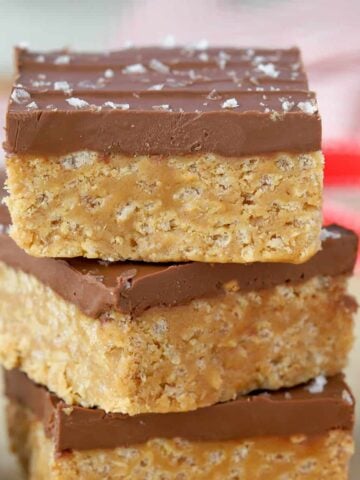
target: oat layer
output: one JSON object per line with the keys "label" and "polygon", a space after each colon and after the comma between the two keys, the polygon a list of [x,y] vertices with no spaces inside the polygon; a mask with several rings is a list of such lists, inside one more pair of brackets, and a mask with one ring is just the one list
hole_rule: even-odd
{"label": "oat layer", "polygon": [[175,157],[145,156],[131,157],[120,155],[105,157],[93,152],[80,152],[59,157],[9,156],[7,163],[9,197],[7,201],[14,225],[10,233],[21,247],[33,256],[68,257],[80,256],[113,260],[129,259],[156,262],[186,261],[225,262],[244,263],[258,261],[266,262],[279,261],[294,263],[304,262],[320,248],[321,207],[323,156],[319,151],[306,154],[283,153],[235,158],[222,157],[214,154],[200,154]]}

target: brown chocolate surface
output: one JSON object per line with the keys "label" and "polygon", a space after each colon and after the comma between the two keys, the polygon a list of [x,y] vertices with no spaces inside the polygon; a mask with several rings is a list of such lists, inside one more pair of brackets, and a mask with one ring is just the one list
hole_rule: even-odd
{"label": "brown chocolate surface", "polygon": [[298,48],[281,50],[225,48],[204,48],[200,46],[190,48],[134,48],[99,54],[62,51],[46,53],[31,52],[25,49],[17,49],[17,66],[19,75],[13,87],[8,109],[5,148],[8,153],[50,155],[61,155],[80,150],[91,150],[106,154],[111,153],[159,155],[184,155],[199,152],[211,152],[230,157],[279,151],[306,152],[321,149],[321,124],[314,93],[310,92]]}
{"label": "brown chocolate surface", "polygon": [[354,400],[350,391],[341,375],[329,378],[325,386],[317,393],[308,385],[272,392],[261,392],[239,397],[235,400],[184,413],[146,414],[131,416],[120,414],[107,414],[99,409],[90,409],[77,406],[68,406],[46,389],[33,383],[26,375],[18,370],[5,372],[6,390],[7,397],[27,407],[44,423],[45,431],[54,438],[57,451],[62,451],[70,449],[81,450],[100,448],[112,448],[143,443],[152,438],[171,438],[180,437],[192,441],[220,441],[269,436],[288,436],[297,434],[318,435],[333,429],[351,430],[353,426]]}
{"label": "brown chocolate surface", "polygon": [[[179,264],[152,264],[128,262],[116,262],[112,263],[80,258],[70,259],[36,258],[25,253],[6,233],[6,226],[3,226],[3,231],[0,235],[0,260],[10,266],[32,275],[51,288],[65,300],[73,303],[87,315],[96,318],[100,317],[111,309],[136,316],[149,308],[158,306],[169,307],[187,303],[196,298],[214,296],[223,294],[228,282],[235,282],[241,292],[271,288],[280,284],[297,283],[318,275],[328,275],[333,276],[351,273],[355,263],[357,248],[357,238],[354,232],[335,226],[326,227],[321,250],[305,264],[267,263],[239,264],[212,264],[195,262]],[[9,220],[6,208],[0,206],[0,223],[7,224]]]}

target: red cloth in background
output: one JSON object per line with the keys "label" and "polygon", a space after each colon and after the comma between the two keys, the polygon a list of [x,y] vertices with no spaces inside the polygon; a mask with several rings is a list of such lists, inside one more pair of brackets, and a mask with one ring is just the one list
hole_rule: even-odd
{"label": "red cloth in background", "polygon": [[359,145],[348,143],[338,143],[338,144],[324,148],[325,160],[326,158],[325,167],[325,185],[336,186],[351,185],[349,186],[359,187],[359,197],[360,195],[360,143]]}
{"label": "red cloth in background", "polygon": [[[347,188],[352,189],[355,193],[357,200],[354,204],[339,201],[339,199],[333,200],[328,195],[324,195],[323,216],[324,225],[336,223],[353,230],[360,236],[360,144],[345,143],[335,144],[324,149],[325,157],[325,176],[324,180],[326,193],[326,187],[338,187],[343,190]],[[360,272],[360,252],[359,250],[356,270]]]}

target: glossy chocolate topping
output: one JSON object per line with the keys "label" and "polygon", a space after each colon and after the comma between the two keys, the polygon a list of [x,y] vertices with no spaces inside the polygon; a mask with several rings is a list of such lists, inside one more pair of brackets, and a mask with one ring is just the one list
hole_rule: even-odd
{"label": "glossy chocolate topping", "polygon": [[239,397],[235,400],[184,413],[146,414],[131,416],[120,414],[107,414],[99,409],[90,409],[77,406],[68,406],[46,389],[33,383],[25,374],[16,369],[5,373],[7,397],[31,409],[44,424],[45,430],[54,440],[57,452],[70,449],[81,450],[100,448],[112,448],[143,443],[153,438],[172,438],[179,437],[192,441],[221,441],[270,436],[288,436],[297,434],[318,435],[333,429],[351,430],[353,426],[354,400],[350,391],[341,375],[330,378],[324,387],[319,387],[314,383],[275,392],[261,392]]}
{"label": "glossy chocolate topping", "polygon": [[43,54],[22,49],[16,50],[18,74],[10,99],[7,120],[5,149],[8,153],[50,155],[60,155],[83,150],[91,150],[106,154],[117,152],[130,155],[184,155],[199,152],[211,152],[230,157],[279,151],[306,152],[321,149],[321,124],[314,93],[310,92],[298,48],[273,50],[265,49],[207,48],[200,46],[185,48],[134,48],[100,54],[60,51]]}
{"label": "glossy chocolate topping", "polygon": [[[322,250],[304,264],[268,263],[238,264],[213,264],[196,262],[179,264],[154,264],[127,262],[117,262],[111,263],[81,258],[70,259],[36,258],[25,253],[6,233],[6,226],[3,226],[3,231],[0,235],[0,260],[12,267],[33,275],[67,301],[73,303],[88,316],[98,318],[104,315],[112,309],[135,316],[152,307],[169,307],[187,303],[196,298],[217,296],[223,294],[229,282],[243,292],[271,288],[277,285],[301,282],[317,275],[328,275],[333,276],[351,273],[355,263],[357,248],[357,237],[353,232],[337,226],[330,226],[323,230]],[[8,214],[5,207],[0,207],[0,223],[8,223]]]}

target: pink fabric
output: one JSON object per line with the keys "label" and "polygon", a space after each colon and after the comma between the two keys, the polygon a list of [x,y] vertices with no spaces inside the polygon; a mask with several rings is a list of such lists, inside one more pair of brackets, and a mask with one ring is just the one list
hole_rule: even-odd
{"label": "pink fabric", "polygon": [[152,44],[161,42],[166,35],[173,34],[178,43],[194,42],[206,37],[210,44],[284,47],[298,45],[302,49],[309,74],[311,87],[317,92],[323,120],[325,142],[342,139],[358,139],[360,135],[360,0],[347,0],[277,1],[237,2],[230,0],[183,0],[179,1],[159,0],[147,0],[133,5],[124,16],[119,19],[118,36],[109,40],[109,47],[116,48],[131,40],[136,44]]}

